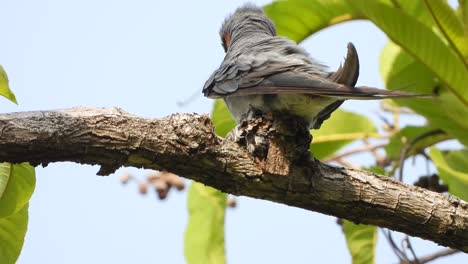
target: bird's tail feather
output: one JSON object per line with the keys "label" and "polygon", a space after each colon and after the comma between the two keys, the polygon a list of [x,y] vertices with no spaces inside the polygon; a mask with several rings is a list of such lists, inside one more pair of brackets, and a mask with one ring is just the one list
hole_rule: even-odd
{"label": "bird's tail feather", "polygon": [[237,90],[236,93],[227,96],[241,96],[265,94],[307,94],[313,96],[319,96],[336,98],[345,100],[347,99],[370,100],[406,98],[414,97],[417,98],[429,98],[433,96],[407,92],[385,90],[367,86],[351,87],[344,85],[340,85],[332,88],[328,87],[285,87],[287,86],[276,87],[272,86],[252,87]]}

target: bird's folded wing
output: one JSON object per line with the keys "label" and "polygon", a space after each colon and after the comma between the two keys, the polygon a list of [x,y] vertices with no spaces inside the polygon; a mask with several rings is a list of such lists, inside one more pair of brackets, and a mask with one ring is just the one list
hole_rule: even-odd
{"label": "bird's folded wing", "polygon": [[[269,94],[306,94],[317,96],[333,97],[339,99],[378,99],[421,96],[416,94],[397,91],[393,91],[383,90],[371,87],[352,87],[357,78],[358,72],[358,67],[357,55],[352,44],[348,48],[348,56],[351,53],[349,67],[343,67],[327,78],[319,75],[311,73],[308,69],[308,65],[305,61],[295,58],[287,58],[270,54],[254,56],[240,56],[235,60],[231,62],[225,62],[209,79],[204,86],[203,93],[210,98],[217,98],[229,96],[239,96]],[[357,63],[354,68],[352,66],[354,58]],[[335,81],[344,82],[345,84],[336,83]]]}
{"label": "bird's folded wing", "polygon": [[239,91],[240,88],[252,87],[262,82],[267,77],[276,74],[292,70],[296,67],[305,63],[302,61],[294,60],[287,63],[283,63],[266,55],[264,56],[241,56],[236,60],[232,62],[223,63],[218,70],[215,71],[205,84],[203,91],[204,95],[211,98],[218,98],[234,94]]}

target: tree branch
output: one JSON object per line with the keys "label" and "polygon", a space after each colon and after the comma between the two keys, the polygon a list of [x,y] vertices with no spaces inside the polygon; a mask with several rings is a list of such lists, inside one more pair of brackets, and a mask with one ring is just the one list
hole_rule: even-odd
{"label": "tree branch", "polygon": [[329,166],[316,161],[309,161],[292,167],[288,176],[278,175],[262,171],[247,152],[234,143],[215,136],[212,124],[207,116],[194,114],[179,114],[160,119],[145,119],[131,115],[119,109],[73,108],[64,110],[14,113],[0,115],[0,160],[14,163],[27,161],[34,165],[63,161],[101,165],[98,175],[108,175],[121,166],[127,166],[168,171],[184,177],[198,181],[228,193],[273,201],[350,220],[356,223],[372,224],[430,240],[468,253],[468,203],[451,196],[444,195],[406,184],[368,172]]}

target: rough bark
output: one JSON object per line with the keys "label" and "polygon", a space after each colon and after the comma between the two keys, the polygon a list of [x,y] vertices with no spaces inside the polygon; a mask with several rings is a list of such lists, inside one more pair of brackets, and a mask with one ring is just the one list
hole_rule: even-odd
{"label": "rough bark", "polygon": [[207,116],[194,114],[179,114],[160,119],[145,119],[131,115],[119,109],[73,108],[65,110],[14,113],[0,115],[0,161],[17,162],[27,161],[35,165],[61,161],[71,161],[84,164],[96,164],[101,165],[98,175],[108,175],[121,166],[126,166],[169,171],[184,177],[198,181],[228,193],[273,201],[350,220],[354,222],[376,225],[433,241],[468,253],[468,203],[454,197],[433,192],[368,172],[329,166],[316,161],[307,161],[299,165],[293,164],[287,176],[264,171],[243,148],[230,141],[219,138],[214,133],[212,124]]}

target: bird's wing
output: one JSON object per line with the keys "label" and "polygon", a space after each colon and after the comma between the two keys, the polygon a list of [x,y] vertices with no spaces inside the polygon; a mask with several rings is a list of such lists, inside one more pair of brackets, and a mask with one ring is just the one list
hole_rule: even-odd
{"label": "bird's wing", "polygon": [[241,55],[234,61],[224,62],[219,69],[214,72],[205,84],[203,91],[204,95],[211,98],[218,98],[236,94],[241,89],[256,86],[268,77],[278,73],[286,72],[294,69],[299,66],[304,64],[306,62],[299,60],[292,60],[287,63],[274,58],[278,56],[270,56],[270,53],[257,56],[247,55]]}
{"label": "bird's wing", "polygon": [[417,94],[397,91],[389,91],[365,86],[355,87],[345,84],[341,84],[334,82],[334,78],[339,81],[348,78],[345,73],[346,67],[345,67],[330,79],[303,71],[305,63],[302,61],[292,59],[289,63],[266,56],[240,56],[235,62],[222,65],[210,78],[204,86],[203,93],[207,96],[213,98],[218,98],[228,96],[241,96],[265,94],[308,94],[314,96],[334,97],[340,100],[353,99],[379,99],[422,96]]}

